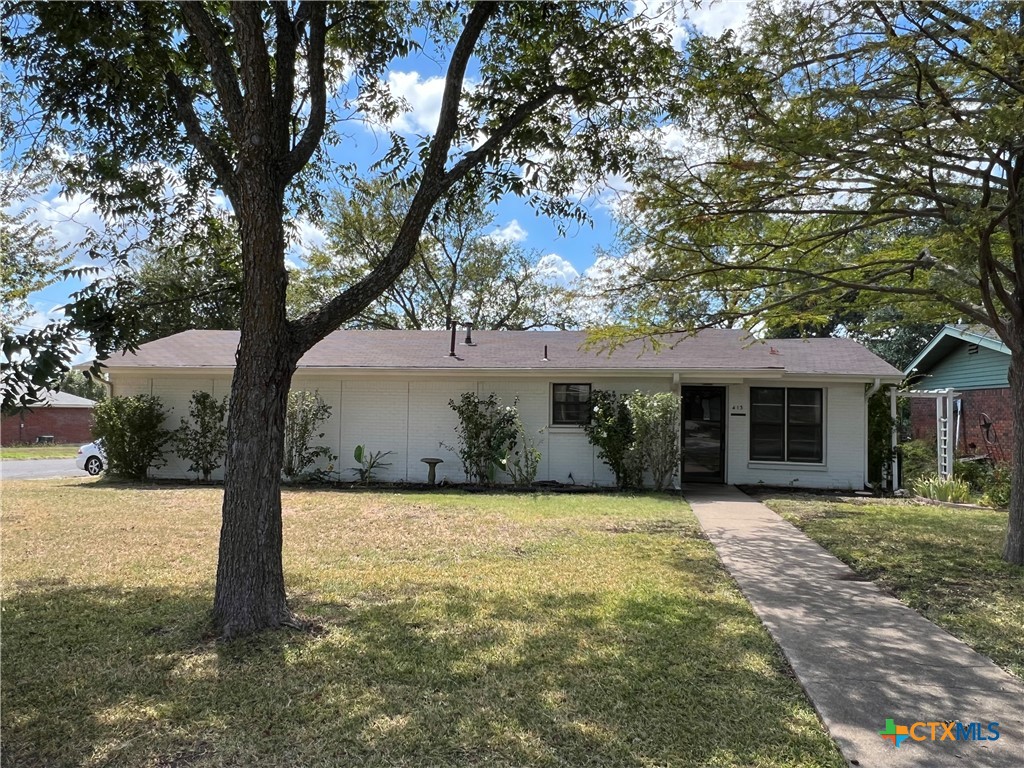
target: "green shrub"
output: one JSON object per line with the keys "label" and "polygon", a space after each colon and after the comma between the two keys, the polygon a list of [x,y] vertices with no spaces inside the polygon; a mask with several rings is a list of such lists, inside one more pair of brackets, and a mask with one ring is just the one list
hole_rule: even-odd
{"label": "green shrub", "polygon": [[917,495],[943,502],[964,503],[971,501],[971,492],[970,487],[966,482],[953,478],[943,479],[934,474],[913,480],[912,489]]}
{"label": "green shrub", "polygon": [[458,417],[459,423],[455,429],[459,437],[459,445],[456,450],[462,463],[465,474],[470,481],[485,484],[494,482],[497,471],[505,466],[511,456],[515,454],[521,425],[518,417],[517,400],[510,406],[506,406],[492,393],[482,399],[476,393],[466,392],[461,395],[459,401],[450,400],[449,405]]}
{"label": "green shrub", "polygon": [[517,436],[511,452],[501,462],[502,468],[509,476],[514,486],[521,487],[528,487],[535,481],[542,454],[533,438],[528,435],[517,410],[515,421]]}
{"label": "green shrub", "polygon": [[995,464],[990,472],[982,489],[984,503],[990,506],[1005,509],[1009,508],[1012,477],[1011,467],[1007,464]]}
{"label": "green shrub", "polygon": [[376,481],[376,473],[379,469],[392,466],[390,462],[383,461],[387,456],[392,455],[393,451],[378,451],[374,452],[367,449],[361,444],[354,449],[353,457],[360,466],[351,469],[359,478],[359,482],[367,485]]}
{"label": "green shrub", "polygon": [[163,427],[166,414],[162,403],[158,397],[150,395],[139,395],[128,397],[113,397],[97,404],[94,410],[95,425],[92,433],[102,444],[106,457],[106,472],[113,476],[139,480],[145,479],[151,467],[162,466],[165,462],[163,451],[165,444],[171,439],[172,433]]}
{"label": "green shrub", "polygon": [[935,474],[937,469],[937,448],[935,442],[930,440],[913,440],[901,444],[900,448],[902,456],[901,462],[902,466],[902,478],[904,487],[910,487],[915,479]]}
{"label": "green shrub", "polygon": [[218,401],[208,392],[196,390],[192,392],[189,411],[189,421],[182,417],[180,426],[173,436],[177,453],[181,458],[190,462],[189,471],[199,473],[204,481],[209,480],[212,471],[220,467],[226,450],[227,438],[227,431],[225,422],[227,410],[227,396]]}
{"label": "green shrub", "polygon": [[882,389],[872,395],[868,402],[868,479],[873,484],[880,484],[890,480],[892,464],[891,460],[893,452],[892,445],[892,431],[894,423],[891,413],[890,397],[888,391]]}
{"label": "green shrub", "polygon": [[325,433],[316,431],[320,424],[330,418],[332,410],[320,397],[318,392],[294,391],[289,393],[285,426],[283,475],[290,480],[295,480],[314,473],[306,472],[314,463],[322,457],[334,462],[336,458],[327,446],[312,444],[313,440],[323,438]]}
{"label": "green shrub", "polygon": [[642,475],[638,475],[637,469],[642,467],[632,453],[634,442],[634,425],[627,398],[610,391],[594,389],[591,394],[592,415],[590,423],[584,426],[584,430],[589,440],[598,450],[598,457],[607,464],[614,474],[617,487],[623,489],[640,486]]}
{"label": "green shrub", "polygon": [[993,472],[993,466],[988,460],[980,459],[970,461],[958,460],[954,463],[953,472],[954,477],[967,483],[975,493],[983,493]]}
{"label": "green shrub", "polygon": [[635,391],[625,399],[632,419],[634,436],[631,451],[635,461],[640,462],[637,471],[641,477],[644,469],[650,471],[655,491],[661,491],[680,468],[679,434],[680,422],[680,396],[670,393],[649,393]]}

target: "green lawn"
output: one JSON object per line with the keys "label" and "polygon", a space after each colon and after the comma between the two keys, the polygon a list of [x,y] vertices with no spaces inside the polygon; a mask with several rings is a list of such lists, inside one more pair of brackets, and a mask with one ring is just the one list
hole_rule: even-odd
{"label": "green lawn", "polygon": [[49,445],[33,445],[7,446],[0,448],[0,459],[9,460],[34,459],[49,459],[74,458],[77,454],[80,444],[51,444]]}
{"label": "green lawn", "polygon": [[668,497],[411,494],[287,491],[284,498],[285,568],[293,607],[320,627],[312,633],[278,632],[228,644],[214,640],[208,628],[221,491],[215,488],[131,487],[78,479],[5,483],[3,522],[3,765],[280,766],[843,766],[843,762],[771,640],[720,566],[685,503]]}
{"label": "green lawn", "polygon": [[1015,674],[1024,678],[1024,568],[1005,563],[1000,556],[1007,526],[1007,512],[922,504],[894,500],[840,503],[820,497],[766,499],[766,503],[857,571],[890,590],[903,601]]}

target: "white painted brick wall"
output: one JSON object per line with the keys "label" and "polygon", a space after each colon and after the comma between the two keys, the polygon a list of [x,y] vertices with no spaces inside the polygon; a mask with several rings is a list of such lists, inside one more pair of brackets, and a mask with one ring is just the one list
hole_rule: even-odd
{"label": "white painted brick wall", "polygon": [[406,478],[412,482],[426,482],[429,469],[421,460],[429,457],[442,459],[444,463],[436,467],[436,481],[465,482],[465,477],[460,460],[454,449],[459,445],[456,430],[458,418],[449,405],[450,400],[458,400],[463,392],[477,392],[476,381],[468,380],[414,380],[409,383],[409,464]]}
{"label": "white painted brick wall", "polygon": [[[524,425],[538,436],[542,459],[537,479],[568,482],[569,472],[577,484],[611,485],[615,478],[599,458],[580,427],[550,426],[551,378],[537,380],[524,378],[438,379],[346,379],[298,374],[293,387],[318,391],[334,412],[325,426],[323,442],[340,456],[336,466],[344,479],[354,479],[352,451],[360,442],[372,450],[391,450],[391,466],[380,473],[381,480],[424,482],[428,469],[419,459],[432,455],[445,459],[438,469],[438,479],[465,480],[457,454],[438,446],[440,441],[457,446],[456,419],[447,402],[468,390],[484,396],[491,391],[510,404],[517,395]],[[797,464],[777,465],[749,462],[749,417],[727,416],[727,483],[764,483],[809,487],[862,488],[863,481],[865,410],[862,384],[837,384],[826,388],[826,461],[823,467]],[[219,397],[230,392],[230,377],[195,377],[164,375],[150,378],[112,373],[115,395],[157,394],[172,411],[166,425],[174,430],[187,411],[192,390],[206,387]],[[675,391],[669,376],[651,378],[610,377],[591,380],[593,387],[618,391]],[[749,388],[746,384],[728,386],[727,414],[738,404],[749,414]],[[153,474],[160,477],[187,477],[187,465],[171,456],[168,465]],[[584,382],[585,378],[559,377],[556,383]]]}
{"label": "white painted brick wall", "polygon": [[[745,417],[727,415],[727,481],[731,484],[756,484],[760,481],[771,485],[819,488],[859,489],[863,487],[864,468],[865,420],[864,386],[860,384],[837,384],[825,388],[825,465],[810,465],[798,463],[776,464],[749,461],[749,385],[734,385],[729,387],[727,409],[727,414],[733,413],[732,406],[742,406]],[[810,383],[792,384],[792,386],[815,386]]]}
{"label": "white painted brick wall", "polygon": [[[392,466],[379,470],[378,478],[387,481],[402,481],[408,477],[408,441],[409,381],[355,379],[342,381],[342,409],[341,444],[338,452],[343,457],[340,463],[342,467],[354,466],[353,451],[360,444],[373,451],[393,451],[385,460]],[[344,473],[343,478],[354,479],[353,473]]]}

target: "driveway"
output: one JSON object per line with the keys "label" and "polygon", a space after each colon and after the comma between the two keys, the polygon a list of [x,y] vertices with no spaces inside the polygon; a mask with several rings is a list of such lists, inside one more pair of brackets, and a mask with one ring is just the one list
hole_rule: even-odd
{"label": "driveway", "polygon": [[86,476],[86,473],[75,466],[75,459],[70,458],[66,459],[39,459],[17,460],[3,460],[0,464],[0,475],[5,479],[27,479],[52,478],[74,476]]}

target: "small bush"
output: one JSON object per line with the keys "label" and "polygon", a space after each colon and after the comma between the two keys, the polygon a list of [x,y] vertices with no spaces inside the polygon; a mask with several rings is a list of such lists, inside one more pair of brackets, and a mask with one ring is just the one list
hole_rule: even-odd
{"label": "small bush", "polygon": [[910,487],[915,479],[935,474],[937,469],[937,450],[935,442],[931,440],[914,440],[901,444],[900,448],[902,455],[902,479],[904,487]]}
{"label": "small bush", "polygon": [[620,397],[616,392],[594,389],[591,394],[592,415],[590,423],[583,427],[588,440],[598,449],[598,456],[607,464],[614,474],[617,487],[623,489],[640,486],[642,479],[642,464],[635,460],[632,450],[635,438],[633,419],[626,397]]}
{"label": "small bush", "polygon": [[641,477],[644,469],[650,471],[655,491],[661,491],[680,468],[679,436],[680,422],[680,397],[671,393],[649,393],[634,391],[626,400],[633,424],[634,438],[632,451],[639,463],[638,471]]}
{"label": "small bush", "polygon": [[883,389],[872,395],[868,402],[868,479],[873,484],[883,484],[891,479],[893,449],[892,448],[892,431],[894,423],[891,413],[889,392]]}
{"label": "small bush", "polygon": [[528,487],[535,481],[542,453],[539,449],[535,440],[526,434],[526,430],[517,411],[515,422],[517,437],[511,453],[502,460],[502,468],[509,476],[514,486],[519,487]]}
{"label": "small bush", "polygon": [[459,423],[456,428],[459,438],[457,452],[468,480],[482,484],[493,483],[498,469],[504,468],[511,456],[515,454],[521,423],[518,416],[517,401],[511,406],[505,406],[493,392],[483,399],[474,393],[466,392],[461,395],[459,401],[450,400],[449,405],[458,417]]}
{"label": "small bush", "polygon": [[102,444],[106,457],[106,470],[108,474],[119,477],[138,480],[146,479],[149,468],[164,465],[163,448],[173,434],[163,427],[166,414],[162,403],[158,397],[150,395],[138,395],[129,397],[113,397],[97,404],[94,410],[95,425],[92,433]]}
{"label": "small bush", "polygon": [[213,470],[220,468],[226,449],[227,439],[227,430],[225,422],[227,409],[227,397],[218,401],[208,392],[196,390],[192,394],[189,411],[189,421],[182,417],[180,426],[174,435],[176,451],[181,458],[190,462],[189,471],[199,473],[204,481],[208,481]]}
{"label": "small bush", "polygon": [[285,425],[283,473],[288,480],[295,480],[309,474],[307,470],[319,459],[323,457],[333,462],[336,458],[327,446],[312,444],[314,439],[322,439],[326,433],[316,431],[320,424],[330,418],[332,410],[320,397],[318,392],[294,391],[289,393]]}
{"label": "small bush", "polygon": [[934,475],[918,478],[913,482],[912,489],[918,495],[938,501],[957,503],[965,503],[971,501],[971,492],[970,487],[966,482],[953,478],[944,479]]}
{"label": "small bush", "polygon": [[967,483],[975,493],[983,493],[993,470],[993,466],[987,459],[970,460],[959,460],[954,463],[953,474],[957,479]]}
{"label": "small bush", "polygon": [[1011,467],[1007,464],[996,464],[991,470],[982,489],[984,503],[990,506],[1005,509],[1009,508],[1012,476]]}

